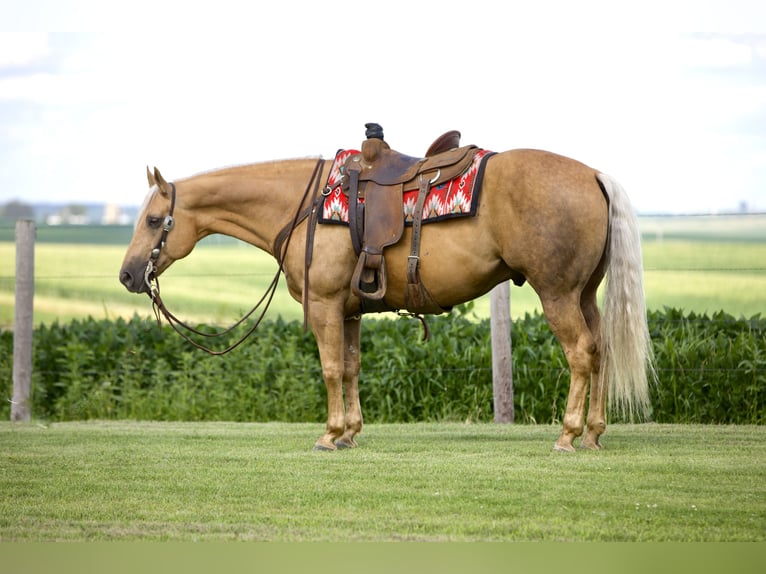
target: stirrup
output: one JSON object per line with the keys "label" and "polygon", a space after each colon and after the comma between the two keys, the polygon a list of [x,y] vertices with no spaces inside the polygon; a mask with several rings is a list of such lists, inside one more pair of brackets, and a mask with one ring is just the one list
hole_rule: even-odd
{"label": "stirrup", "polygon": [[368,266],[368,251],[362,250],[356,265],[351,281],[351,289],[354,294],[361,299],[381,300],[385,295],[387,284],[387,278],[385,260],[381,255],[375,257],[380,257],[380,264],[378,268]]}

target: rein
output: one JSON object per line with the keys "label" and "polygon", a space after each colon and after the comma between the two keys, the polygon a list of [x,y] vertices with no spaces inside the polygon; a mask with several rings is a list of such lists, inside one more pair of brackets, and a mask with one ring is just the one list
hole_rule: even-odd
{"label": "rein", "polygon": [[[261,299],[239,320],[231,326],[221,331],[209,332],[200,331],[181,320],[168,310],[160,295],[160,286],[156,271],[156,263],[162,250],[166,246],[167,238],[175,223],[173,215],[175,206],[176,194],[175,184],[171,182],[171,203],[169,213],[163,221],[163,231],[156,247],[151,251],[144,278],[153,307],[154,313],[159,325],[163,316],[171,327],[184,339],[195,347],[211,355],[223,355],[238,347],[252,334],[262,321],[270,305],[279,282],[280,275],[283,271],[284,261],[293,231],[311,213],[312,205],[308,206],[308,211],[302,209],[314,183],[314,196],[318,190],[324,162],[321,156],[318,160],[292,221],[279,233],[274,254],[279,264],[276,274]],[[255,322],[244,335],[235,342],[222,350],[214,350],[192,339],[188,333],[207,338],[221,337],[231,332],[254,314],[265,301],[265,306]]]}

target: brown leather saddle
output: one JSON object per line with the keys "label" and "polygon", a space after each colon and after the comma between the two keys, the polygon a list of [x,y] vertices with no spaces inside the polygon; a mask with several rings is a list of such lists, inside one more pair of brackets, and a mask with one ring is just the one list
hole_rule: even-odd
{"label": "brown leather saddle", "polygon": [[422,218],[425,200],[431,186],[446,182],[460,176],[470,167],[479,148],[475,146],[459,147],[460,133],[456,131],[447,132],[435,140],[423,158],[413,157],[392,150],[384,140],[382,127],[377,124],[366,124],[366,139],[362,144],[361,153],[349,157],[344,166],[349,200],[349,226],[353,243],[358,259],[352,278],[351,289],[363,302],[363,312],[394,310],[384,302],[387,283],[384,249],[400,240],[404,230],[403,207],[403,191],[418,189],[418,195],[412,219],[413,232],[407,268],[406,309],[413,313],[441,313],[447,310],[436,303],[420,280],[419,261]]}

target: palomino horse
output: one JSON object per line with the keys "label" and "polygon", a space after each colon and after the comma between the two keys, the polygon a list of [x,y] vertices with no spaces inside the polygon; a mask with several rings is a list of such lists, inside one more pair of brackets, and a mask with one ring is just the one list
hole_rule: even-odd
{"label": "palomino horse", "polygon": [[[544,151],[514,150],[493,155],[487,160],[476,216],[428,225],[421,235],[420,276],[435,301],[444,308],[475,299],[502,281],[529,282],[539,296],[550,328],[563,346],[570,368],[571,380],[562,433],[554,445],[557,450],[574,451],[573,440],[583,434],[582,447],[599,449],[599,438],[606,430],[606,401],[630,415],[642,415],[649,408],[648,381],[652,368],[642,280],[642,260],[637,221],[625,192],[615,180],[577,161]],[[130,292],[150,292],[152,279],[190,252],[199,240],[215,232],[239,238],[277,257],[285,244],[276,238],[295,221],[317,166],[329,173],[331,160],[293,159],[220,169],[168,183],[157,170],[147,171],[150,189],[120,271],[120,280]],[[358,390],[360,366],[360,302],[349,286],[357,259],[347,226],[317,225],[313,242],[313,258],[308,269],[305,257],[310,218],[298,222],[284,252],[283,269],[290,294],[307,308],[307,320],[317,342],[328,401],[327,429],[314,446],[321,451],[355,446],[363,423]],[[384,250],[388,276],[386,299],[393,308],[403,309],[411,230],[407,228],[401,241]],[[597,303],[597,288],[607,274],[603,322]],[[584,418],[588,387],[590,394],[586,429]]]}

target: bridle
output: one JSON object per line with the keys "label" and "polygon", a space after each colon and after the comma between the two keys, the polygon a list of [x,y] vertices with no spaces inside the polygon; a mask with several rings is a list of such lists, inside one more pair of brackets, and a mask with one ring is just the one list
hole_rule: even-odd
{"label": "bridle", "polygon": [[[193,346],[212,355],[223,355],[238,347],[252,334],[262,321],[270,305],[279,282],[280,276],[283,270],[285,257],[293,232],[297,226],[316,210],[316,198],[323,169],[324,161],[320,156],[293,218],[279,234],[275,254],[279,265],[275,275],[263,296],[243,317],[231,326],[221,331],[210,332],[200,331],[179,319],[167,309],[160,295],[159,281],[156,274],[157,262],[162,251],[166,247],[168,236],[175,226],[174,213],[176,197],[176,188],[174,183],[170,183],[171,191],[171,200],[169,212],[163,221],[161,235],[156,246],[151,251],[144,274],[144,280],[148,289],[147,293],[152,301],[154,313],[159,325],[163,315],[174,330]],[[255,322],[241,338],[222,350],[214,350],[192,339],[189,333],[206,338],[214,338],[226,335],[246,321],[265,301],[265,306]],[[307,208],[302,209],[314,183],[314,190],[311,202]]]}
{"label": "bridle", "polygon": [[153,279],[156,283],[156,288],[159,292],[159,284],[156,280],[155,272],[156,270],[156,265],[162,250],[166,244],[168,235],[175,225],[174,213],[176,198],[176,185],[172,182],[170,183],[171,193],[170,207],[168,215],[164,218],[162,226],[162,232],[157,244],[150,254],[144,274],[144,280],[149,290],[150,297],[155,286],[152,283]]}

